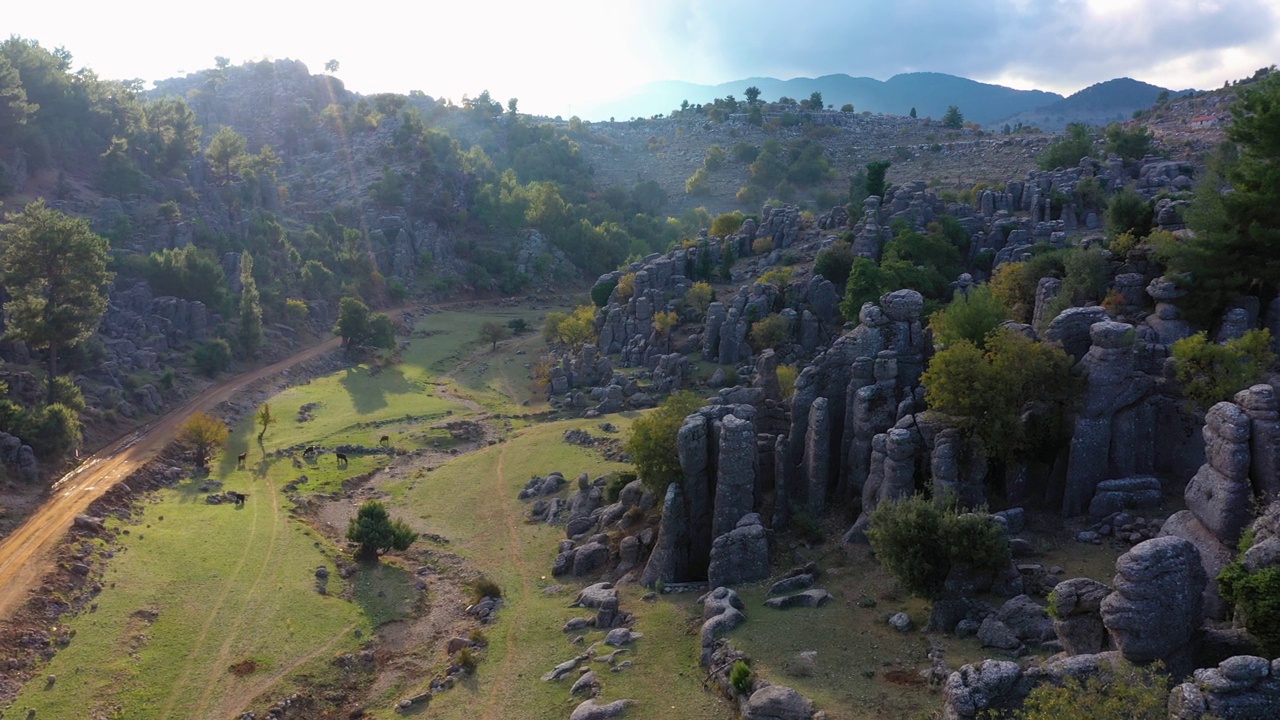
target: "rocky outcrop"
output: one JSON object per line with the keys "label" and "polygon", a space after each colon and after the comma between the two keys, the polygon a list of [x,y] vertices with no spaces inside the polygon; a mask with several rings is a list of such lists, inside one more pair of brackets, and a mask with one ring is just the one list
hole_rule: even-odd
{"label": "rocky outcrop", "polygon": [[1073,655],[1098,653],[1109,648],[1109,639],[1101,618],[1101,603],[1113,589],[1089,578],[1075,578],[1058,583],[1050,595],[1050,612],[1054,619],[1053,626],[1054,632],[1067,653]]}
{"label": "rocky outcrop", "polygon": [[1233,656],[1223,661],[1216,667],[1196,670],[1192,679],[1173,688],[1169,702],[1169,720],[1200,720],[1204,718],[1230,718],[1234,720],[1266,720],[1275,717],[1280,704],[1280,659],[1272,661],[1256,656]]}
{"label": "rocky outcrop", "polygon": [[39,478],[39,467],[33,449],[14,436],[4,432],[0,432],[0,463],[11,470],[18,478],[27,483],[35,483]]}
{"label": "rocky outcrop", "polygon": [[[1086,381],[1082,406],[1074,422],[1068,460],[1062,510],[1065,515],[1079,515],[1087,510],[1100,482],[1108,479],[1151,473],[1154,468],[1154,410],[1148,399],[1154,380],[1135,370],[1134,344],[1136,336],[1132,325],[1103,321],[1093,323],[1088,330],[1092,344],[1078,365]],[[1072,310],[1092,310],[1087,307],[1064,311],[1053,323],[1062,333],[1060,339],[1069,353],[1073,338],[1066,330],[1074,326],[1063,318],[1083,315]]]}
{"label": "rocky outcrop", "polygon": [[716,537],[712,545],[707,575],[708,585],[714,587],[728,586],[763,580],[769,576],[769,550],[767,534],[758,514],[750,513],[739,520],[735,528]]}
{"label": "rocky outcrop", "polygon": [[[1160,531],[1162,535],[1183,538],[1195,546],[1206,575],[1213,579],[1233,557],[1233,550],[1250,518],[1254,489],[1249,475],[1252,467],[1251,446],[1253,420],[1245,409],[1233,403],[1222,402],[1215,405],[1206,413],[1203,431],[1206,461],[1188,484],[1184,493],[1188,508],[1169,517]],[[1226,607],[1215,583],[1208,583],[1202,604],[1209,617],[1220,618],[1225,617]],[[1240,398],[1255,406],[1265,406],[1268,395],[1274,397],[1273,393],[1259,388],[1257,394],[1251,389],[1243,392]],[[1270,428],[1262,410],[1254,410],[1260,417],[1260,426],[1270,439]],[[1263,454],[1274,453],[1274,447],[1258,447]]]}
{"label": "rocky outcrop", "polygon": [[1100,604],[1102,620],[1115,646],[1124,658],[1133,663],[1144,664],[1160,660],[1174,673],[1189,671],[1192,662],[1193,644],[1203,620],[1203,595],[1207,580],[1198,552],[1192,543],[1179,537],[1165,536],[1141,543],[1117,559],[1113,590]]}

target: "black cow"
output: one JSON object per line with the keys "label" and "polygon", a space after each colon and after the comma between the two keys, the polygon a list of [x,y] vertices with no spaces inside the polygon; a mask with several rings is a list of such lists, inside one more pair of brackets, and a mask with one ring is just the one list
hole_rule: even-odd
{"label": "black cow", "polygon": [[384,446],[388,446],[390,443],[390,439],[389,435],[383,435],[380,440],[380,445]]}
{"label": "black cow", "polygon": [[229,491],[229,493],[232,497],[236,505],[243,505],[248,497],[248,493],[241,493],[233,491]]}
{"label": "black cow", "polygon": [[337,463],[344,465],[348,464],[348,458],[346,454],[342,452],[335,452]]}
{"label": "black cow", "polygon": [[247,452],[241,452],[237,457],[237,461],[238,467],[243,467],[246,465],[247,457]]}

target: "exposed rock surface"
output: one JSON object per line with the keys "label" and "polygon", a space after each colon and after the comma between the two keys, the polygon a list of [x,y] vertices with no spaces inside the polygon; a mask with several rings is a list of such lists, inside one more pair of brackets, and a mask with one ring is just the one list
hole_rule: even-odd
{"label": "exposed rock surface", "polygon": [[1206,576],[1195,546],[1180,537],[1166,536],[1141,543],[1117,559],[1113,590],[1100,604],[1102,620],[1115,646],[1126,660],[1141,664],[1161,660],[1174,672],[1185,671],[1191,659],[1192,644],[1202,623],[1203,592],[1206,585]]}

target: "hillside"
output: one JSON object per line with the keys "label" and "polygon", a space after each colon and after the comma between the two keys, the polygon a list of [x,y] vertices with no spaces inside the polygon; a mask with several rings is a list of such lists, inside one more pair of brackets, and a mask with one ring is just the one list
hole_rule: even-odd
{"label": "hillside", "polygon": [[1129,78],[1118,78],[1093,85],[1067,97],[1035,109],[1014,114],[989,124],[995,128],[1004,124],[1032,126],[1048,131],[1060,131],[1070,123],[1081,123],[1098,126],[1129,120],[1136,111],[1149,109],[1162,94],[1177,96],[1183,95],[1191,91],[1173,93],[1164,88]]}
{"label": "hillside", "polygon": [[633,95],[587,107],[578,114],[585,119],[594,120],[645,118],[662,113],[668,113],[686,100],[692,104],[708,103],[717,98],[732,95],[741,99],[746,88],[752,86],[759,87],[763,99],[773,101],[783,97],[799,100],[807,99],[813,92],[820,92],[826,104],[838,109],[846,103],[854,105],[855,110],[906,116],[914,106],[919,117],[941,118],[951,104],[959,107],[969,121],[987,124],[1004,117],[1060,100],[1061,95],[1040,91],[1023,91],[940,73],[919,72],[896,75],[885,81],[842,74],[784,80],[766,77],[755,77],[713,85],[699,85],[685,82],[665,81],[646,85]]}

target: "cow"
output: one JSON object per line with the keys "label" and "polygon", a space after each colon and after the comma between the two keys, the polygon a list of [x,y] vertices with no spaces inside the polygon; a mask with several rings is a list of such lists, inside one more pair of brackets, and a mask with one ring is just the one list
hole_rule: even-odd
{"label": "cow", "polygon": [[239,506],[244,504],[248,497],[248,493],[241,493],[233,491],[229,491],[229,493],[235,502],[236,505]]}
{"label": "cow", "polygon": [[240,453],[237,457],[237,466],[241,468],[245,467],[247,459],[247,451]]}
{"label": "cow", "polygon": [[336,459],[338,464],[344,465],[348,464],[348,458],[346,454],[339,451],[335,451]]}
{"label": "cow", "polygon": [[380,439],[380,445],[385,446],[389,446],[390,442],[390,438],[389,435],[383,435]]}

